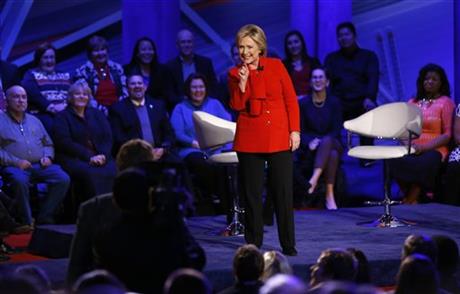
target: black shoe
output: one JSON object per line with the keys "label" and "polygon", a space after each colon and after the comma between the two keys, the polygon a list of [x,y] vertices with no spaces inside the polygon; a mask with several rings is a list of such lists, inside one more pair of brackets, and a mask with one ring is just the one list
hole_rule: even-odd
{"label": "black shoe", "polygon": [[287,256],[297,256],[297,254],[298,254],[296,249],[294,248],[296,247],[292,247],[288,248],[283,248],[282,253]]}

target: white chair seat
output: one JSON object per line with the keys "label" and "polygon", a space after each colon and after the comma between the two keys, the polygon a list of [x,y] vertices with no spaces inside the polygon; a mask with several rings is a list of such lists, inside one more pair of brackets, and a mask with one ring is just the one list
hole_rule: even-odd
{"label": "white chair seat", "polygon": [[[404,156],[408,154],[407,146],[356,146],[349,150],[348,153],[349,156],[364,159],[374,160],[399,158]],[[412,148],[410,153],[414,153],[416,149]]]}
{"label": "white chair seat", "polygon": [[214,163],[227,164],[238,163],[238,160],[237,153],[233,151],[234,152],[225,152],[217,154],[215,154],[209,157],[209,160]]}

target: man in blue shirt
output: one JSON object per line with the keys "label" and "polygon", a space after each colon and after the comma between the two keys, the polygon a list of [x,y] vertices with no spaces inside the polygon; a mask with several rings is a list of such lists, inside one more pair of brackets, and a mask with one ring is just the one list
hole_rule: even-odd
{"label": "man in blue shirt", "polygon": [[29,225],[33,223],[29,199],[29,183],[47,183],[47,194],[42,201],[36,221],[37,224],[53,223],[53,215],[57,207],[66,195],[70,180],[69,176],[57,165],[53,164],[54,152],[53,143],[41,122],[35,117],[26,113],[27,105],[27,93],[21,86],[13,86],[6,91],[7,110],[0,113],[0,163],[2,167],[2,173],[10,187],[13,196],[16,197],[19,210],[23,223]]}

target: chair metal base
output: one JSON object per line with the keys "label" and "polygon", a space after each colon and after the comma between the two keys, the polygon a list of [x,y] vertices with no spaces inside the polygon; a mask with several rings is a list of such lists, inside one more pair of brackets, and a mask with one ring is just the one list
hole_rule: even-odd
{"label": "chair metal base", "polygon": [[416,225],[416,223],[408,220],[399,219],[391,214],[391,210],[390,206],[396,204],[401,204],[401,201],[397,201],[391,200],[387,197],[382,201],[366,201],[365,204],[370,205],[383,206],[385,211],[383,215],[379,218],[377,220],[361,222],[357,223],[357,225],[362,226],[368,227],[391,228],[399,227],[410,226]]}
{"label": "chair metal base", "polygon": [[397,218],[397,217],[390,215],[383,214],[379,219],[373,221],[369,221],[357,223],[357,225],[362,226],[369,227],[390,228],[409,226],[417,225],[415,224],[417,223],[409,221],[400,219]]}

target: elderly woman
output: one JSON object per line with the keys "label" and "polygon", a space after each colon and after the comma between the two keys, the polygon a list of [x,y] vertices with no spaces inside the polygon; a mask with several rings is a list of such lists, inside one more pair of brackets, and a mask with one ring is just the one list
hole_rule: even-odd
{"label": "elderly woman", "polygon": [[126,84],[126,77],[121,65],[110,60],[109,59],[107,42],[105,38],[98,36],[94,36],[89,39],[87,46],[87,55],[89,60],[80,67],[76,69],[74,80],[85,80],[92,92],[94,100],[90,104],[104,111],[107,116],[107,108],[116,102],[128,96]]}
{"label": "elderly woman", "polygon": [[[327,94],[327,88],[329,81],[326,71],[322,68],[317,68],[312,70],[311,75],[311,80],[312,94],[308,96],[300,101],[301,129],[301,140],[302,144],[301,153],[305,155],[305,160],[312,158],[314,162],[312,175],[306,184],[309,195],[314,192],[318,184],[321,177],[323,177],[326,184],[325,207],[332,210],[337,209],[334,192],[335,179],[343,149],[340,142],[340,136],[342,120],[341,115],[341,108],[339,100],[335,97]],[[304,163],[300,162],[301,166]]]}
{"label": "elderly woman", "polygon": [[442,162],[446,160],[448,153],[448,145],[451,138],[453,113],[455,106],[450,96],[450,86],[447,77],[443,68],[435,64],[427,64],[420,70],[417,82],[417,92],[416,97],[409,100],[409,103],[418,106],[422,112],[422,133],[420,137],[414,141],[414,147],[417,154],[390,161],[390,171],[392,175],[398,182],[404,194],[404,202],[408,204],[417,204],[422,190],[432,192],[434,188],[436,179]]}
{"label": "elderly woman", "polygon": [[35,67],[26,72],[22,81],[22,86],[26,89],[28,96],[29,108],[29,112],[37,116],[42,122],[48,132],[51,133],[53,126],[53,122],[55,114],[65,109],[67,104],[68,89],[71,83],[71,78],[70,73],[62,71],[56,68],[56,48],[47,42],[38,46],[34,54],[34,63]]}
{"label": "elderly woman", "polygon": [[66,172],[71,176],[72,180],[78,182],[76,188],[81,196],[81,200],[87,199],[99,194],[110,192],[115,174],[116,170],[114,162],[111,156],[112,142],[112,138],[110,126],[104,114],[98,110],[88,106],[91,91],[85,83],[78,82],[69,87],[69,107],[65,110],[57,115],[54,131],[54,140],[56,148],[56,158]]}
{"label": "elderly woman", "polygon": [[316,57],[309,57],[305,41],[301,33],[296,30],[294,30],[287,33],[284,40],[285,59],[282,61],[288,71],[293,83],[297,95],[299,99],[303,98],[307,95],[311,93],[310,74],[312,69],[319,66],[320,62]]}
{"label": "elderly woman", "polygon": [[216,172],[212,165],[207,160],[207,156],[221,151],[221,149],[204,151],[200,149],[196,136],[192,115],[194,111],[203,111],[214,115],[226,120],[231,120],[231,116],[217,99],[208,97],[208,85],[205,76],[201,74],[195,73],[189,76],[185,82],[185,91],[187,99],[177,104],[172,113],[171,119],[171,123],[175,132],[178,145],[178,154],[185,162],[192,174],[195,174],[195,185],[208,197],[216,194],[217,187],[215,187],[216,181],[215,176]]}
{"label": "elderly woman", "polygon": [[159,63],[156,46],[153,40],[147,37],[143,37],[138,39],[134,47],[130,63],[124,66],[124,71],[126,76],[137,75],[142,76],[147,89],[146,94],[153,98],[159,98],[163,99],[167,102],[171,94],[171,85],[169,77],[169,72],[163,64]]}

